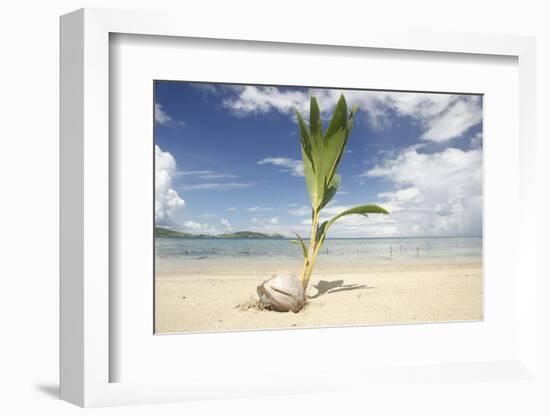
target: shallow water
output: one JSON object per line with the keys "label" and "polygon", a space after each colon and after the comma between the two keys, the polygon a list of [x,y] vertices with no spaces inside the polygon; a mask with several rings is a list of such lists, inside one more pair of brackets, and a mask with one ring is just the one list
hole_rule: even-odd
{"label": "shallow water", "polygon": [[[205,239],[156,238],[156,259],[155,266],[158,274],[234,274],[242,273],[253,274],[267,274],[277,270],[300,271],[303,260],[300,247],[283,239]],[[409,265],[431,263],[447,264],[452,263],[481,262],[482,258],[482,239],[478,237],[459,238],[402,238],[380,239],[327,239],[317,259],[316,268],[317,272],[356,271],[366,270],[370,267],[382,265]]]}

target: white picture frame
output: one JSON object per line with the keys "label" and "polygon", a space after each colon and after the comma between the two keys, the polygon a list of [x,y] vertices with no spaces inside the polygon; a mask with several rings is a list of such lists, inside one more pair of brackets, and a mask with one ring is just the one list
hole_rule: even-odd
{"label": "white picture frame", "polygon": [[[352,29],[333,32],[316,29],[287,28],[283,33],[275,25],[265,24],[261,28],[240,26],[240,33],[236,33],[230,21],[210,28],[194,17],[174,14],[96,9],[83,9],[61,17],[61,340],[61,398],[82,407],[178,401],[213,398],[334,391],[408,380],[433,380],[435,375],[442,380],[481,381],[473,375],[480,372],[500,374],[507,380],[536,380],[536,313],[536,217],[526,214],[535,199],[533,180],[535,169],[535,43],[533,38],[502,35],[451,33],[357,31]],[[519,69],[519,126],[520,148],[518,156],[519,170],[518,271],[521,275],[517,292],[518,346],[516,355],[507,360],[455,364],[447,363],[400,369],[381,368],[367,373],[360,370],[332,369],[323,373],[305,374],[302,379],[288,380],[285,374],[270,374],[269,380],[247,380],[231,374],[221,374],[217,380],[205,377],[179,381],[111,382],[110,364],[118,359],[110,348],[110,311],[113,307],[109,277],[113,259],[110,259],[109,171],[113,162],[109,156],[109,36],[114,33],[141,35],[215,39],[254,42],[277,42],[281,44],[326,45],[335,47],[374,48],[460,54],[504,55],[518,58]]]}

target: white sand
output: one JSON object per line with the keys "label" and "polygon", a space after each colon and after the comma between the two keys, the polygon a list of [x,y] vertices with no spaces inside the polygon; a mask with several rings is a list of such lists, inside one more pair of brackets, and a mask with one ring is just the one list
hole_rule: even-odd
{"label": "white sand", "polygon": [[254,276],[216,275],[203,276],[191,275],[159,275],[156,280],[156,333],[199,331],[218,331],[299,327],[313,327],[326,326],[476,320],[482,319],[482,263],[455,263],[451,264],[432,264],[401,266],[380,266],[371,268],[368,272],[329,274],[314,274],[310,285],[320,285],[321,293],[316,297],[317,290],[312,288],[309,293],[314,296],[300,313],[284,313],[238,307],[256,296],[256,286],[262,280]]}

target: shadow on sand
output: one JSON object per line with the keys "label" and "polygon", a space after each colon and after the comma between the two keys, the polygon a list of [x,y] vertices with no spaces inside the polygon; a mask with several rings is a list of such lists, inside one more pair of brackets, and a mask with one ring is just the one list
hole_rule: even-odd
{"label": "shadow on sand", "polygon": [[313,296],[309,296],[310,299],[315,299],[323,295],[345,291],[357,290],[362,289],[374,289],[374,287],[361,284],[344,284],[344,280],[338,280],[330,281],[320,280],[317,285],[312,285],[317,289],[317,293]]}

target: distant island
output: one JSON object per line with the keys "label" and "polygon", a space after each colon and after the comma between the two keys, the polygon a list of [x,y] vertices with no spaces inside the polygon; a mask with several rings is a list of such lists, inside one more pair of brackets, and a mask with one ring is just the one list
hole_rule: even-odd
{"label": "distant island", "polygon": [[205,239],[209,238],[222,239],[286,239],[286,237],[280,234],[270,234],[248,231],[239,231],[231,233],[226,233],[214,235],[204,234],[195,234],[177,231],[166,228],[155,227],[155,237],[164,238],[186,238]]}

